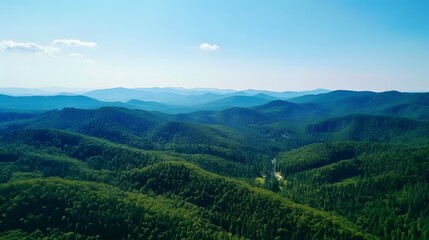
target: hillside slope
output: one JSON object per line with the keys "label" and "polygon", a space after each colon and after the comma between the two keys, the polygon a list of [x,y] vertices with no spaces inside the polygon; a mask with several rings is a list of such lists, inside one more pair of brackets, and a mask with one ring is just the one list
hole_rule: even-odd
{"label": "hillside slope", "polygon": [[0,139],[0,180],[1,214],[0,237],[5,239],[18,236],[39,239],[46,237],[61,239],[75,238],[90,239],[116,238],[120,239],[134,238],[181,239],[244,239],[301,239],[314,237],[328,239],[374,239],[370,234],[362,233],[350,222],[338,216],[294,203],[271,192],[259,189],[237,180],[207,172],[196,166],[187,162],[185,155],[181,157],[166,152],[144,151],[73,133],[55,130],[33,130],[27,129],[4,134]]}
{"label": "hillside slope", "polygon": [[392,238],[425,239],[429,237],[429,208],[427,204],[429,200],[429,145],[419,147],[383,144],[377,144],[369,142],[337,142],[333,143],[314,144],[280,154],[277,169],[284,176],[287,182],[283,194],[297,202],[328,211],[339,213],[358,225],[360,229],[364,229],[381,238]]}
{"label": "hillside slope", "polygon": [[372,92],[364,92],[346,91],[343,90],[339,91],[335,91],[324,94],[303,96],[301,97],[290,99],[288,101],[301,104],[318,111],[323,112],[327,115],[344,115],[354,113],[359,113],[381,115],[386,115],[419,119],[422,120],[424,119],[429,120],[429,93],[405,93],[393,91],[383,92],[378,93]]}

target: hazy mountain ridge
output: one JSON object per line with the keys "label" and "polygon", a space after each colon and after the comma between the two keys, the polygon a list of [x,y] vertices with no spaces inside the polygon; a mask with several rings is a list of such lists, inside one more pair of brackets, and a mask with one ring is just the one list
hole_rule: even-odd
{"label": "hazy mountain ridge", "polygon": [[[427,195],[427,157],[429,138],[428,93],[420,93],[335,91],[283,100],[264,93],[240,93],[208,93],[184,96],[189,105],[183,106],[150,101],[105,102],[84,96],[54,96],[14,97],[1,95],[0,130],[0,194],[9,204],[20,198],[19,206],[32,205],[20,214],[2,214],[0,221],[9,222],[0,231],[0,239],[15,236],[67,236],[73,228],[78,230],[73,236],[91,239],[95,233],[113,235],[102,225],[87,225],[93,228],[81,228],[78,223],[89,221],[123,226],[116,236],[142,236],[139,231],[146,231],[145,236],[162,233],[165,239],[172,236],[162,219],[177,217],[170,221],[182,236],[218,236],[222,238],[281,238],[300,239],[310,237],[345,239],[365,239],[390,238],[397,235],[410,236],[428,236],[425,204],[429,201]],[[117,219],[113,220],[101,210],[100,215],[73,214],[87,209],[71,203],[81,202],[86,205],[90,200],[89,195],[99,196],[96,206],[116,205],[126,198],[127,205],[121,204],[122,211],[113,213]],[[189,218],[205,223],[189,232]],[[43,212],[44,207],[60,212],[62,221],[50,212]],[[267,222],[271,224],[266,230],[255,231],[255,227]],[[33,195],[32,191],[43,186],[45,195]],[[135,217],[135,212],[151,213],[153,217]],[[18,210],[0,204],[4,212],[11,213]],[[33,215],[40,219],[46,219],[45,224],[34,224]],[[56,195],[50,192],[62,191],[73,200]],[[152,95],[166,96],[171,93],[159,94],[162,89],[153,89]],[[135,205],[132,201],[143,201],[151,205]],[[74,188],[91,188],[77,194]],[[344,193],[356,195],[350,200],[344,198]],[[394,226],[397,230],[388,227],[382,232],[377,230],[384,226]],[[403,202],[396,199],[404,194],[408,196]],[[106,192],[113,193],[110,198],[101,198]],[[382,171],[391,159],[394,165]],[[41,202],[34,202],[30,196],[38,196]],[[54,226],[56,230],[45,230],[39,233],[38,228],[49,229]],[[21,190],[11,191],[10,183]],[[170,96],[178,96],[173,88]],[[397,208],[409,210],[395,213]],[[159,204],[152,198],[163,199]],[[362,206],[363,198],[369,205]],[[69,225],[56,224],[59,220]]]}
{"label": "hazy mountain ridge", "polygon": [[[265,115],[268,121],[275,121],[289,119],[304,119],[318,117],[340,116],[350,114],[368,114],[407,117],[424,120],[429,118],[429,93],[403,93],[394,91],[375,93],[376,92],[336,91],[325,93],[306,95],[285,100],[260,92],[254,95],[241,95],[237,92],[221,94],[215,93],[204,93],[200,95],[179,95],[180,89],[160,93],[155,91],[164,91],[164,89],[151,90],[151,92],[147,97],[156,97],[160,99],[169,99],[175,104],[169,104],[153,101],[144,101],[133,99],[126,102],[105,102],[81,95],[67,96],[36,96],[14,97],[0,94],[0,111],[43,111],[71,107],[89,109],[94,109],[106,106],[112,106],[163,112],[172,114],[197,112],[193,114],[188,114],[188,119],[203,113],[199,113],[196,111],[220,111],[240,107],[250,108]],[[130,91],[141,95],[140,90],[132,90],[120,88],[113,91],[124,92],[130,98],[135,97],[128,95]],[[208,113],[208,121],[214,113]],[[181,100],[173,101],[178,95]]]}
{"label": "hazy mountain ridge", "polygon": [[409,117],[421,119],[428,119],[429,115],[428,107],[429,105],[429,93],[407,93],[394,91],[390,91],[377,93],[366,91],[364,92],[348,91],[341,90],[323,94],[303,96],[291,99],[289,101],[300,104],[319,111],[327,113],[327,115],[361,113],[398,116]]}
{"label": "hazy mountain ridge", "polygon": [[105,106],[121,106],[125,107],[126,105],[120,102],[104,102],[84,96],[67,96],[63,95],[57,96],[25,96],[17,97],[4,95],[0,95],[0,111],[44,111],[56,109],[61,109],[67,107],[83,108],[88,109],[92,109],[99,108]]}
{"label": "hazy mountain ridge", "polygon": [[[172,88],[137,88],[133,89],[121,88],[114,88],[110,89],[103,89],[91,91],[83,94],[84,95],[101,100],[118,101],[128,101],[132,99],[147,101],[154,101],[166,104],[184,105],[189,104],[197,105],[198,104],[203,104],[210,93],[211,102],[222,98],[236,96],[252,96],[260,94],[265,94],[265,95],[280,99],[284,99],[301,96],[309,94],[316,94],[329,92],[329,90],[319,89],[310,91],[294,92],[290,91],[286,92],[278,92],[262,90],[241,90],[241,91],[225,89],[194,89]],[[193,102],[189,102],[190,98],[192,98]]]}
{"label": "hazy mountain ridge", "polygon": [[10,95],[1,95],[3,98],[0,104],[0,111],[17,111],[15,110],[30,111],[32,110],[39,111],[58,109],[65,107],[71,107],[92,109],[105,106],[114,106],[172,113],[188,112],[204,110],[220,110],[232,107],[249,107],[258,105],[274,100],[288,96],[296,95],[300,96],[309,93],[325,92],[329,90],[317,90],[313,91],[276,93],[276,92],[254,90],[238,91],[226,89],[195,89],[173,88],[137,88],[133,89],[123,88],[102,89],[89,91],[85,93],[79,92],[74,93],[62,92],[52,92],[37,89],[3,88],[0,92],[8,93]]}
{"label": "hazy mountain ridge", "polygon": [[[396,236],[428,236],[427,217],[427,168],[429,122],[420,120],[419,114],[410,115],[416,119],[393,116],[374,115],[372,111],[406,104],[426,106],[425,97],[410,95],[404,101],[400,93],[387,93],[389,100],[378,100],[378,94],[369,92],[339,92],[341,96],[336,104],[329,101],[329,93],[307,97],[319,99],[304,102],[276,100],[254,107],[233,107],[220,110],[172,114],[128,108],[130,103],[159,108],[169,106],[160,103],[132,100],[123,107],[105,107],[90,109],[66,108],[38,113],[22,113],[0,112],[0,195],[6,204],[0,203],[1,217],[0,240],[16,236],[36,238],[66,236],[74,238],[94,239],[115,234],[120,238],[150,236],[158,236],[162,239],[199,238],[276,239],[365,239],[392,238]],[[25,97],[18,101],[31,99],[34,107],[36,102],[57,99],[77,99],[91,102],[91,107],[104,102],[81,96],[56,96],[52,97]],[[254,96],[228,96],[225,101],[249,99],[258,98]],[[338,105],[338,111],[324,111],[324,101],[332,107]],[[346,107],[359,105],[355,110],[366,114],[355,114]],[[261,94],[258,100],[271,98]],[[108,229],[121,227],[114,233]],[[115,211],[106,211],[116,205]],[[4,97],[12,102],[16,98]],[[171,228],[180,232],[172,234]],[[268,223],[263,229],[258,226]],[[372,99],[365,102],[361,98]]]}

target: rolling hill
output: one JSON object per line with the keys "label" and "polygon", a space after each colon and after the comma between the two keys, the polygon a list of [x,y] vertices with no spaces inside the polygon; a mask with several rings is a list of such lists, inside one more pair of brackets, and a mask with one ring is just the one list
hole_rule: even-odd
{"label": "rolling hill", "polygon": [[428,109],[429,105],[429,93],[404,93],[395,91],[381,92],[380,93],[370,92],[340,91],[335,91],[317,95],[311,95],[290,99],[289,102],[297,103],[308,107],[331,116],[336,115],[344,115],[354,113],[359,113],[379,115],[386,115],[422,119],[429,119],[429,113]]}
{"label": "rolling hill", "polygon": [[[391,239],[429,239],[428,213],[429,191],[429,123],[426,119],[427,94],[387,92],[381,93],[340,91],[285,100],[275,100],[267,93],[258,93],[254,96],[226,96],[229,92],[206,93],[202,90],[183,97],[194,98],[196,93],[208,96],[206,109],[219,106],[219,110],[188,112],[173,114],[129,108],[164,109],[174,111],[169,104],[131,100],[126,103],[108,103],[82,96],[16,97],[0,96],[17,108],[37,112],[27,113],[10,110],[0,114],[0,239],[100,239],[113,237],[120,239]],[[45,102],[48,109],[59,108],[43,112],[36,104]],[[88,109],[57,106],[76,104]],[[125,107],[107,106],[103,104],[118,104]],[[184,89],[170,89],[173,94]],[[152,89],[154,94],[165,89]],[[227,107],[236,105],[248,107]]]}
{"label": "rolling hill", "polygon": [[[179,90],[171,91],[160,90],[160,92],[153,90],[146,90],[117,88],[116,89],[93,91],[95,95],[99,93],[108,96],[118,96],[125,95],[127,102],[105,102],[91,98],[77,95],[69,96],[36,96],[14,97],[0,94],[0,111],[4,112],[17,111],[26,112],[33,111],[45,111],[70,107],[86,109],[93,109],[106,106],[123,107],[131,109],[140,109],[150,111],[155,111],[173,114],[183,113],[186,115],[181,115],[182,119],[206,119],[205,123],[216,122],[215,115],[224,115],[228,112],[232,114],[238,110],[227,110],[229,108],[249,108],[263,115],[266,123],[283,120],[301,120],[325,117],[332,117],[353,114],[370,114],[412,118],[420,120],[429,120],[429,93],[403,93],[394,91],[377,93],[373,92],[338,91],[313,95],[307,95],[291,99],[287,101],[278,99],[265,93],[258,93],[254,95],[235,95],[239,94],[248,94],[238,92],[219,94],[221,93],[204,93],[200,95],[178,95]],[[135,96],[146,95],[145,101],[137,100]],[[198,116],[206,111],[212,111],[212,113],[207,112],[207,117]],[[228,111],[221,113],[214,113],[223,110]],[[122,94],[115,95],[117,91]],[[201,113],[191,113],[197,111]],[[234,116],[224,118],[234,118]]]}
{"label": "rolling hill", "polygon": [[[269,191],[257,188],[241,181],[223,177],[203,170],[181,158],[165,152],[144,151],[123,146],[65,131],[51,130],[31,130],[27,129],[4,135],[0,139],[1,144],[8,147],[0,150],[4,157],[1,162],[1,178],[4,183],[0,184],[0,195],[3,199],[0,205],[2,212],[0,229],[1,237],[5,238],[18,235],[35,238],[42,238],[46,236],[61,238],[71,237],[90,238],[116,237],[121,238],[131,237],[140,238],[157,235],[159,239],[200,238],[250,238],[254,239],[277,238],[301,239],[310,237],[346,239],[372,239],[371,234],[361,232],[351,223],[339,216],[294,203]],[[265,230],[255,231],[254,227],[267,224]],[[9,155],[3,153],[9,150]]]}
{"label": "rolling hill", "polygon": [[177,93],[169,91],[165,91],[161,92],[157,91],[147,91],[144,89],[139,89],[117,88],[112,88],[110,89],[102,89],[90,91],[83,94],[85,96],[103,101],[117,101],[126,102],[133,99],[144,101],[152,101],[162,103],[173,103],[179,99],[181,99],[183,96]]}
{"label": "rolling hill", "polygon": [[114,102],[107,103],[83,96],[26,96],[16,97],[4,95],[0,95],[0,111],[44,111],[56,109],[61,109],[67,107],[71,107],[88,109],[92,109],[99,108],[105,106],[124,106],[124,103]]}
{"label": "rolling hill", "polygon": [[256,94],[258,95],[250,96],[233,96],[224,98],[214,101],[206,103],[202,106],[195,106],[203,110],[220,110],[233,107],[250,107],[258,105],[264,104],[275,99],[276,98],[263,94]]}
{"label": "rolling hill", "polygon": [[337,142],[333,143],[313,144],[281,154],[278,159],[278,169],[285,178],[286,182],[284,194],[298,202],[312,206],[316,208],[336,212],[359,225],[359,229],[365,229],[380,238],[393,238],[415,233],[416,239],[424,239],[429,236],[428,215],[429,209],[427,203],[429,199],[428,189],[429,163],[429,145],[417,147],[365,142]]}

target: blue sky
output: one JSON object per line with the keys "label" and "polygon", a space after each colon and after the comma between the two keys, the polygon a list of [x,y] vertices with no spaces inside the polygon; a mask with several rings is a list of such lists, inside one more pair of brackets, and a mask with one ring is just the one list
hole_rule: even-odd
{"label": "blue sky", "polygon": [[76,0],[72,1],[28,0],[0,1],[0,87],[26,87],[33,88],[57,86],[62,87],[97,88],[120,87],[210,87],[244,89],[252,88],[282,91],[287,90],[305,90],[319,88],[381,91],[394,89],[404,91],[429,91],[429,0],[307,0],[257,1],[253,0],[181,1],[126,1]]}

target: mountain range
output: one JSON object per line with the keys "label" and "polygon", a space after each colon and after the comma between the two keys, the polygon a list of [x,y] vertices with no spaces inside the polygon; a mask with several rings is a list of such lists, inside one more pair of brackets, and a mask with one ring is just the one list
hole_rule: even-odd
{"label": "mountain range", "polygon": [[[429,118],[429,93],[405,93],[393,91],[385,92],[370,92],[346,91],[342,90],[325,93],[313,94],[324,90],[316,90],[310,94],[287,99],[275,97],[271,92],[250,90],[246,92],[229,92],[222,94],[210,92],[199,95],[180,95],[184,90],[169,89],[165,91],[161,89],[150,89],[151,93],[145,89],[144,95],[141,89],[114,89],[94,91],[84,95],[97,96],[116,96],[110,98],[118,100],[123,95],[132,99],[125,102],[117,101],[108,102],[82,95],[28,96],[16,96],[0,95],[0,111],[19,111],[24,112],[54,110],[69,107],[85,109],[94,109],[107,106],[111,106],[162,112],[171,114],[188,113],[188,117],[197,118],[201,115],[208,121],[213,121],[218,116],[240,112],[242,117],[250,120],[258,114],[263,114],[266,121],[302,118],[300,119],[319,117],[340,116],[354,113],[408,117],[424,120]],[[163,101],[145,101],[133,98],[143,95],[148,99],[155,98]],[[187,90],[187,94],[200,93],[204,90]],[[294,95],[306,94],[308,92],[301,92]],[[285,97],[286,93],[277,93]],[[251,91],[254,95],[248,95]],[[238,108],[247,108],[246,110]],[[165,103],[172,102],[172,104]]]}
{"label": "mountain range", "polygon": [[[0,95],[0,239],[323,239],[429,239],[429,93],[337,91],[301,93],[278,93],[252,90],[242,91],[207,89],[155,89],[121,89],[93,91],[94,96],[78,95],[25,96]],[[139,99],[141,93],[151,91],[146,100]]]}

